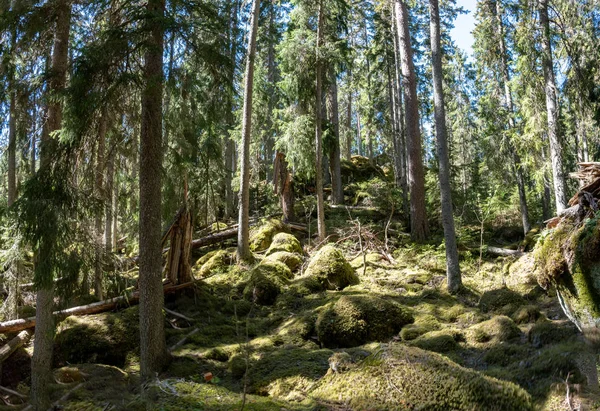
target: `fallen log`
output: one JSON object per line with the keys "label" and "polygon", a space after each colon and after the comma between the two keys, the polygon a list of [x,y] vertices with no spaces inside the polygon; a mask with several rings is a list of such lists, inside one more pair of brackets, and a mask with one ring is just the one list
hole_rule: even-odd
{"label": "fallen log", "polygon": [[514,250],[502,248],[488,246],[486,250],[487,254],[494,256],[499,256],[503,257],[510,256],[521,256],[525,254],[523,251],[518,250]]}
{"label": "fallen log", "polygon": [[[137,304],[139,301],[139,290],[127,295],[121,296],[87,305],[74,307],[67,309],[53,312],[53,316],[60,320],[69,316],[80,316],[100,313],[112,310],[124,306]],[[0,333],[18,332],[24,330],[35,327],[36,321],[35,317],[31,317],[24,319],[19,319],[0,323]],[[195,281],[176,285],[166,285],[163,290],[165,294],[172,293],[177,291],[195,285]]]}
{"label": "fallen log", "polygon": [[31,329],[22,331],[5,345],[0,348],[0,365],[4,361],[15,351],[20,347],[27,343],[30,339],[33,333]]}

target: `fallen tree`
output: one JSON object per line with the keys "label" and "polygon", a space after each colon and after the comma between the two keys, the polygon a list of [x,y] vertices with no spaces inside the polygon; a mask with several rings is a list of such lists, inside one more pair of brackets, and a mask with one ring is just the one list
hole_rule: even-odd
{"label": "fallen tree", "polygon": [[33,330],[23,330],[15,337],[11,340],[5,345],[0,348],[0,364],[6,360],[10,355],[20,347],[27,343],[30,339],[33,334]]}
{"label": "fallen tree", "polygon": [[[72,315],[77,316],[95,314],[112,310],[124,306],[136,304],[139,302],[139,290],[122,296],[117,297],[82,306],[73,307],[65,310],[55,311],[53,314],[56,319],[60,321],[62,319]],[[0,323],[0,333],[4,333],[17,332],[35,327],[36,321],[35,317],[28,317],[30,318],[13,320]],[[187,283],[175,285],[168,285],[164,287],[164,293],[166,294],[175,292],[179,290],[193,286],[195,282],[192,281]]]}

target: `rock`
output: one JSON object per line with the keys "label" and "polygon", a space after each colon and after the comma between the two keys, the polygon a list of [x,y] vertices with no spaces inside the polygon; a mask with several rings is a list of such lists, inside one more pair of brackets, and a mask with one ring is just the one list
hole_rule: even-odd
{"label": "rock", "polygon": [[291,253],[303,254],[303,250],[301,245],[298,239],[294,235],[282,232],[275,235],[266,253],[267,256],[277,252],[283,251]]}
{"label": "rock", "polygon": [[491,319],[477,324],[467,329],[466,335],[469,342],[473,344],[479,344],[490,343],[495,344],[508,341],[521,335],[521,332],[518,326],[507,316],[496,316]]}
{"label": "rock", "polygon": [[260,252],[268,249],[275,235],[282,232],[287,232],[287,228],[281,221],[274,219],[270,219],[260,226],[251,230],[250,237],[250,249],[254,252]]}
{"label": "rock", "polygon": [[326,245],[317,252],[311,260],[306,270],[305,275],[316,280],[316,285],[320,285],[321,289],[336,290],[342,289],[350,285],[358,284],[359,280],[353,269],[343,256],[343,254],[332,245]]}
{"label": "rock", "polygon": [[[207,254],[196,263],[195,268],[198,268],[196,275],[200,278],[204,278],[227,271],[233,260],[232,253],[227,250],[218,250]],[[205,259],[204,257],[211,255]]]}
{"label": "rock", "polygon": [[399,344],[391,344],[386,348],[380,349],[366,360],[344,372],[342,377],[331,372],[322,378],[311,392],[312,397],[327,404],[332,408],[363,410],[419,409],[428,410],[472,410],[489,408],[493,403],[493,409],[504,410],[533,410],[532,398],[527,392],[515,384],[486,376],[476,371],[464,368],[438,354]]}
{"label": "rock", "polygon": [[428,332],[411,342],[411,345],[429,351],[441,353],[447,353],[456,350],[460,348],[458,341],[464,340],[464,338],[457,330],[443,330],[439,331],[434,331]]}
{"label": "rock", "polygon": [[328,348],[347,347],[354,347],[370,341],[385,341],[398,333],[403,326],[413,322],[413,317],[406,309],[394,302],[380,297],[356,295],[342,297],[334,304],[330,305],[321,311],[317,319],[316,328],[319,341]]}
{"label": "rock", "polygon": [[298,254],[290,252],[284,251],[278,251],[267,256],[263,262],[268,261],[275,261],[283,263],[288,266],[288,267],[292,272],[297,270],[301,265],[303,261],[302,257]]}

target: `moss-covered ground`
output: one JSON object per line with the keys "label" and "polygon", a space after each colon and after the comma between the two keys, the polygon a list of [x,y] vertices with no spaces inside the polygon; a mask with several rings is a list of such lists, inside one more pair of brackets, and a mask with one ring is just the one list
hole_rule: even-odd
{"label": "moss-covered ground", "polygon": [[[54,399],[76,388],[62,404],[64,410],[240,410],[283,410],[380,410],[403,409],[444,410],[568,410],[565,400],[568,383],[572,407],[600,409],[600,400],[593,388],[597,381],[595,354],[562,312],[555,296],[537,286],[533,258],[528,254],[520,258],[480,258],[470,244],[460,246],[464,288],[456,297],[446,292],[444,250],[439,240],[417,246],[395,231],[387,253],[383,251],[383,222],[376,219],[365,222],[363,235],[368,239],[364,257],[358,245],[355,228],[336,210],[327,221],[337,239],[321,252],[301,236],[290,240],[290,231],[276,220],[254,230],[256,264],[246,267],[235,266],[232,249],[205,255],[193,266],[198,282],[194,289],[166,299],[166,307],[191,318],[192,322],[165,315],[168,347],[173,347],[195,328],[200,329],[172,351],[170,366],[152,383],[149,398],[142,399],[139,389],[137,309],[133,307],[120,312],[66,319],[59,327],[56,342]],[[27,394],[30,379],[22,375],[9,381],[9,387]],[[30,346],[20,354],[32,352]]]}

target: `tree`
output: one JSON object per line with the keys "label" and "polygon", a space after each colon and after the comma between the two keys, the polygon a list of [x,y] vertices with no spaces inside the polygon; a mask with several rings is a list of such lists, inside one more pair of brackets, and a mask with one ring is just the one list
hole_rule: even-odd
{"label": "tree", "polygon": [[139,236],[140,255],[139,259],[140,319],[140,364],[142,381],[146,382],[155,378],[155,374],[163,368],[168,358],[164,331],[163,304],[161,228],[161,168],[163,155],[162,140],[162,122],[164,26],[165,0],[149,0],[147,6],[147,15],[144,22],[149,33],[143,73],[144,84],[142,92],[142,104],[140,147],[139,182],[140,203]]}
{"label": "tree", "polygon": [[558,118],[557,95],[555,76],[554,72],[549,20],[548,15],[548,0],[539,0],[539,14],[542,33],[541,37],[542,55],[542,61],[544,76],[546,100],[548,135],[554,187],[555,200],[557,212],[562,211],[567,206],[566,185],[563,170],[563,166],[562,147],[560,139]]}
{"label": "tree", "polygon": [[330,120],[333,130],[333,137],[329,149],[329,162],[332,185],[332,195],[331,199],[333,204],[344,204],[344,198],[341,175],[340,129],[339,124],[338,93],[337,78],[334,66],[330,64],[329,73],[329,84],[327,96],[327,103]]}
{"label": "tree", "polygon": [[[31,402],[35,411],[45,411],[50,407],[49,387],[51,380],[52,358],[55,327],[53,315],[54,297],[53,268],[50,263],[53,244],[47,239],[41,239],[37,256],[38,286],[36,297],[36,335],[31,366]],[[55,7],[56,20],[50,77],[48,81],[48,93],[52,98],[65,88],[68,65],[69,49],[69,37],[72,5],[70,0],[58,0]],[[47,129],[48,133],[42,141],[40,167],[42,173],[50,173],[50,164],[53,144],[51,133],[61,129],[63,113],[62,102],[55,98],[50,100],[48,106]]]}
{"label": "tree", "polygon": [[395,9],[399,42],[400,55],[405,107],[405,123],[408,157],[408,172],[409,182],[411,238],[415,241],[423,241],[428,237],[429,233],[425,204],[425,187],[422,157],[422,151],[418,96],[417,95],[417,82],[414,65],[412,47],[410,43],[409,20],[408,11],[404,0],[395,0]]}
{"label": "tree", "polygon": [[319,0],[318,7],[317,39],[316,50],[316,82],[315,105],[315,148],[316,180],[317,210],[318,237],[320,241],[324,241],[326,234],[324,212],[323,178],[322,155],[323,157],[322,140],[322,117],[323,113],[322,106],[323,102],[322,95],[323,73],[323,67],[322,56],[320,55],[324,40],[324,19],[323,0]]}
{"label": "tree", "polygon": [[444,232],[446,255],[448,289],[450,293],[456,293],[462,285],[454,223],[450,178],[450,168],[447,141],[446,113],[445,108],[442,81],[443,76],[439,9],[438,0],[430,0],[431,49],[432,55],[432,65],[434,93],[436,143],[439,165],[439,173],[441,197],[442,221]]}
{"label": "tree", "polygon": [[[14,27],[10,35],[10,52],[12,55],[9,70],[9,82],[8,87],[10,104],[9,113],[9,131],[8,154],[8,194],[7,203],[9,207],[14,203],[16,196],[16,144],[17,132],[16,83],[15,73],[16,71],[15,65],[16,60],[15,56],[17,40],[17,31]],[[14,11],[15,7],[15,0],[11,0],[11,10]]]}
{"label": "tree", "polygon": [[240,261],[250,260],[252,256],[249,245],[249,209],[250,205],[249,201],[250,181],[250,145],[252,122],[252,103],[254,72],[254,63],[255,59],[258,28],[258,23],[260,8],[260,0],[253,0],[252,12],[250,26],[250,31],[248,40],[246,70],[245,77],[244,99],[242,119],[242,136],[240,166],[240,171],[239,216],[237,256]]}

